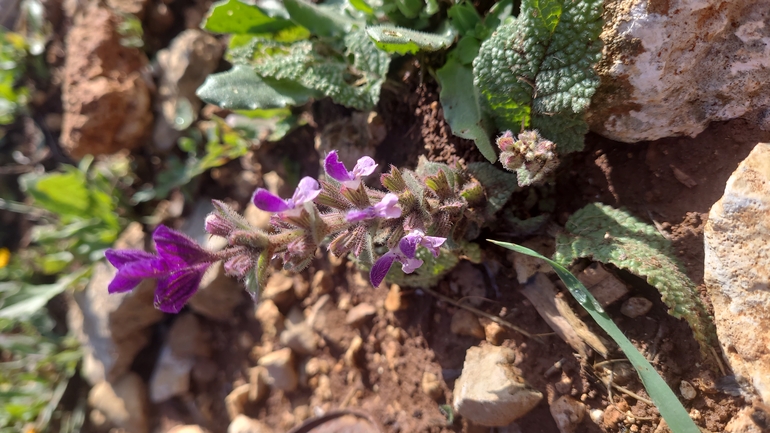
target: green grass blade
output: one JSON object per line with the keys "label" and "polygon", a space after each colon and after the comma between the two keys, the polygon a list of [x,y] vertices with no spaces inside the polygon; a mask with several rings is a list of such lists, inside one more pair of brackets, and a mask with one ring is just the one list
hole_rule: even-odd
{"label": "green grass blade", "polygon": [[696,425],[671,389],[653,367],[625,336],[605,312],[599,307],[597,301],[578,279],[567,270],[556,262],[532,250],[515,244],[490,240],[489,241],[501,247],[544,260],[550,264],[569,290],[603,330],[617,343],[637,371],[644,386],[660,413],[673,433],[700,433],[700,429]]}

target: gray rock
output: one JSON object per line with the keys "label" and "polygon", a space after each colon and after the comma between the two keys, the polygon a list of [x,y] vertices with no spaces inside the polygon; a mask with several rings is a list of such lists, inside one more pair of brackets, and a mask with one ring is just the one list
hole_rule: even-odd
{"label": "gray rock", "polygon": [[[112,266],[104,262],[100,262],[95,265],[91,280],[85,289],[74,293],[68,313],[68,325],[81,344],[83,352],[83,375],[91,385],[104,381],[114,381],[127,372],[137,353],[149,342],[151,326],[162,319],[163,313],[153,307],[155,283],[152,279],[141,283],[132,291],[116,294],[108,294],[107,286],[117,272]],[[115,244],[115,248],[127,248],[144,249],[144,235],[140,223],[132,223],[126,229]]]}
{"label": "gray rock", "polygon": [[673,136],[694,136],[703,131],[710,122],[745,117],[760,117],[767,122],[770,92],[762,91],[770,86],[770,28],[767,24],[766,12],[770,7],[770,0],[738,0],[734,1],[708,0],[685,2],[650,2],[646,0],[627,0],[618,2],[605,2],[605,23],[601,38],[604,43],[603,58],[597,68],[602,83],[592,99],[588,120],[592,130],[612,139],[625,142],[635,142]]}
{"label": "gray rock", "polygon": [[579,425],[584,419],[586,411],[586,405],[567,395],[563,395],[552,402],[549,406],[549,410],[559,429],[560,433],[574,433]]}
{"label": "gray rock", "polygon": [[312,327],[305,321],[292,325],[287,319],[286,323],[287,327],[280,335],[280,340],[281,344],[290,348],[299,355],[309,355],[314,353],[317,348],[318,342],[318,338]]}
{"label": "gray rock", "polygon": [[180,136],[180,131],[186,129],[197,117],[202,105],[195,92],[209,74],[217,68],[222,54],[222,47],[216,38],[198,29],[187,29],[174,38],[168,48],[158,51],[157,60],[160,71],[160,77],[158,89],[157,109],[160,113],[156,121],[153,133],[154,143],[162,150],[169,150]]}
{"label": "gray rock", "polygon": [[149,405],[147,399],[147,390],[143,381],[136,373],[130,372],[123,376],[113,383],[104,381],[96,384],[90,391],[88,397],[89,405],[103,414],[111,424],[128,432],[145,433],[149,432],[148,421],[148,415]]}
{"label": "gray rock", "polygon": [[166,343],[163,347],[149,383],[150,401],[157,403],[187,392],[190,387],[190,374],[198,356],[205,357],[209,355],[210,349],[207,343],[203,338],[199,320],[192,314],[184,314],[175,321],[170,329]]}
{"label": "gray rock", "polygon": [[233,319],[235,309],[244,302],[247,298],[244,294],[245,290],[242,284],[233,278],[227,276],[224,271],[223,264],[220,262],[211,267],[204,276],[198,290],[188,303],[192,310],[210,319],[218,321],[229,321]]}
{"label": "gray rock", "polygon": [[288,348],[284,348],[270,353],[260,358],[257,365],[267,368],[267,381],[273,387],[285,391],[292,391],[296,389],[298,385],[298,375],[295,369],[293,352]]}
{"label": "gray rock", "polygon": [[624,297],[629,293],[628,287],[612,273],[601,264],[595,261],[576,276],[586,287],[602,306],[606,307],[618,301]]}
{"label": "gray rock", "polygon": [[729,178],[723,197],[712,206],[704,232],[705,250],[705,263],[704,282],[713,303],[715,320],[719,342],[732,369],[741,383],[749,383],[765,403],[770,403],[770,311],[770,224],[770,144],[760,142]]}
{"label": "gray rock", "polygon": [[294,278],[286,272],[273,272],[268,279],[264,291],[262,295],[262,299],[267,299],[271,300],[280,308],[288,308],[295,299],[294,286]]}
{"label": "gray rock", "polygon": [[645,298],[636,296],[628,299],[622,304],[620,310],[622,314],[630,318],[635,318],[646,315],[651,309],[653,305],[651,301]]}
{"label": "gray rock", "polygon": [[244,415],[238,415],[230,424],[228,427],[227,433],[273,433],[273,430],[265,424],[257,420],[248,417]]}
{"label": "gray rock", "polygon": [[766,433],[767,431],[766,426],[760,427],[755,420],[760,420],[767,417],[767,413],[762,414],[763,410],[753,407],[748,407],[740,411],[725,427],[725,433]]}
{"label": "gray rock", "polygon": [[472,347],[467,350],[461,377],[455,382],[453,405],[456,412],[473,423],[485,426],[506,426],[533,409],[542,400],[542,394],[528,386],[512,364],[516,354],[510,348],[487,345],[479,347]]}

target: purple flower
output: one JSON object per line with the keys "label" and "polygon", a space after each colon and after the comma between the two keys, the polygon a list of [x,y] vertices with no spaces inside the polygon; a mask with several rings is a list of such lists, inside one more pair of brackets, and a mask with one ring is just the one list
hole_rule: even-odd
{"label": "purple flower", "polygon": [[348,171],[344,164],[339,160],[336,149],[327,155],[324,162],[324,167],[327,175],[341,183],[347,187],[353,189],[358,189],[361,182],[361,178],[372,174],[376,168],[378,166],[371,157],[365,156],[359,159],[352,171]]}
{"label": "purple flower", "polygon": [[378,218],[384,218],[388,219],[400,217],[402,212],[400,207],[398,207],[398,196],[392,193],[389,193],[384,196],[380,202],[365,209],[359,210],[358,209],[349,211],[346,216],[347,222],[356,222]]}
{"label": "purple flower", "polygon": [[394,262],[397,261],[401,263],[403,272],[408,274],[413,272],[423,264],[423,261],[415,257],[416,250],[417,246],[421,245],[427,248],[432,253],[434,257],[438,257],[439,253],[439,248],[447,239],[440,237],[427,236],[420,230],[413,230],[399,241],[398,246],[382,256],[374,263],[370,272],[370,281],[374,287],[378,287],[384,279]]}
{"label": "purple flower", "polygon": [[297,216],[301,214],[303,204],[307,202],[311,202],[320,194],[321,190],[318,182],[314,179],[310,177],[303,177],[299,183],[292,197],[288,199],[283,199],[262,188],[257,189],[253,197],[253,202],[256,207],[264,211],[276,213],[282,213],[291,216]]}
{"label": "purple flower", "polygon": [[108,293],[119,293],[133,290],[143,279],[152,278],[157,279],[154,304],[156,308],[168,313],[177,313],[197,290],[203,275],[211,264],[217,260],[214,254],[202,248],[188,237],[161,224],[153,234],[157,255],[138,250],[118,250],[108,249],[105,253],[107,260],[119,270],[108,286]]}

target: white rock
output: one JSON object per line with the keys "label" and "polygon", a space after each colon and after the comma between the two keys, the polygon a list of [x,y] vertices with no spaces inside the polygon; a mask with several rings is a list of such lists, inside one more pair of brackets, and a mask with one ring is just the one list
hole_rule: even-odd
{"label": "white rock", "polygon": [[549,405],[550,412],[559,429],[560,433],[574,433],[577,427],[583,421],[586,411],[586,405],[567,395],[562,395]]}
{"label": "white rock", "polygon": [[225,401],[226,409],[231,420],[242,414],[248,401],[252,386],[249,384],[243,384],[237,387],[236,387],[226,396]]}
{"label": "white rock", "polygon": [[762,426],[758,425],[756,420],[767,420],[770,415],[765,410],[753,407],[748,407],[740,411],[725,427],[725,433],[767,433],[767,423]]}
{"label": "white rock", "polygon": [[642,297],[635,296],[630,298],[623,302],[620,309],[621,313],[626,316],[630,318],[636,318],[647,314],[651,309],[653,305],[652,302],[647,299]]}
{"label": "white rock", "polygon": [[[150,340],[151,326],[162,319],[163,313],[153,307],[155,284],[154,280],[146,280],[131,291],[117,294],[109,294],[107,287],[117,271],[110,264],[100,262],[95,265],[90,282],[84,290],[75,292],[68,313],[68,324],[80,342],[83,352],[83,374],[87,381],[93,385],[103,381],[114,381],[127,372],[136,355]],[[144,249],[144,235],[141,225],[135,222],[128,226],[115,244],[115,248],[122,249],[127,248]]]}
{"label": "white rock", "polygon": [[248,417],[244,415],[238,415],[230,424],[228,427],[227,433],[273,433],[272,429],[263,423],[254,419]]}
{"label": "white rock", "polygon": [[157,54],[157,60],[160,72],[156,109],[162,114],[156,120],[153,135],[153,141],[162,150],[168,150],[173,146],[180,135],[179,131],[190,125],[182,125],[178,122],[186,115],[189,121],[195,121],[202,104],[195,93],[197,89],[209,75],[217,68],[222,52],[222,46],[214,37],[198,29],[187,29],[174,38],[166,49],[160,50]]}
{"label": "white rock", "polygon": [[195,363],[196,356],[207,356],[209,352],[209,347],[202,337],[200,325],[197,318],[192,314],[183,314],[174,322],[169,332],[166,343],[163,347],[149,383],[150,401],[157,403],[167,400],[172,397],[186,393],[190,387],[190,373]]}
{"label": "white rock", "polygon": [[704,281],[714,306],[714,313],[719,341],[732,369],[741,382],[749,382],[765,403],[770,403],[770,322],[770,217],[770,144],[759,143],[728,180],[724,195],[711,209],[704,233],[705,247],[705,266]]}
{"label": "white rock", "polygon": [[287,326],[280,336],[280,340],[281,344],[290,348],[296,353],[300,355],[309,355],[315,352],[318,342],[318,338],[312,327],[305,321],[300,322],[299,324],[293,325],[289,324],[287,319]]}
{"label": "white rock", "polygon": [[97,384],[90,390],[88,398],[89,405],[103,414],[114,425],[129,432],[142,433],[148,432],[148,415],[149,407],[147,399],[147,389],[141,378],[135,373],[129,372],[114,383],[104,381]]}
{"label": "white rock", "polygon": [[206,433],[208,431],[197,425],[178,425],[165,432],[168,433]]}
{"label": "white rock", "polygon": [[586,287],[602,306],[606,307],[620,300],[629,293],[628,287],[612,273],[601,264],[595,261],[576,276]]}
{"label": "white rock", "polygon": [[516,354],[510,348],[487,345],[479,347],[470,347],[466,353],[462,374],[455,384],[453,406],[456,412],[473,423],[485,426],[505,426],[524,415],[536,406],[542,398],[542,394],[528,386],[512,364]]}
{"label": "white rock", "polygon": [[294,366],[294,355],[290,348],[285,348],[273,352],[261,357],[258,362],[258,365],[265,367],[267,371],[267,379],[269,384],[273,387],[286,391],[292,391],[296,389],[298,384],[298,376]]}
{"label": "white rock", "polygon": [[207,271],[202,280],[198,290],[190,299],[188,304],[192,310],[210,319],[218,321],[228,321],[233,319],[234,315],[234,310],[247,299],[243,285],[235,279],[227,276],[225,273],[222,262],[215,264]]}
{"label": "white rock", "polygon": [[727,2],[721,0],[669,1],[626,0],[617,2],[605,2],[605,23],[601,38],[604,43],[603,58],[597,68],[602,83],[593,98],[588,117],[592,130],[612,139],[625,142],[652,140],[671,136],[696,136],[712,121],[720,121],[753,115],[767,119],[770,93],[762,90],[770,87],[770,29],[766,14],[770,7],[769,0],[738,0]]}
{"label": "white rock", "polygon": [[366,303],[360,303],[354,307],[349,310],[346,316],[346,324],[353,326],[358,326],[366,322],[367,320],[375,315],[377,310],[373,305]]}

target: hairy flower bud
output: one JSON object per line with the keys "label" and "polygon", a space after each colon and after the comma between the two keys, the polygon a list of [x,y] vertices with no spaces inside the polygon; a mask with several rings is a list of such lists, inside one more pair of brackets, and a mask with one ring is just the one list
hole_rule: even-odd
{"label": "hairy flower bud", "polygon": [[253,268],[254,264],[250,257],[245,254],[240,254],[225,261],[224,268],[227,275],[239,279],[244,278],[249,271]]}
{"label": "hairy flower bud", "polygon": [[217,213],[211,213],[206,217],[205,222],[205,229],[207,233],[225,238],[228,238],[229,236],[236,227],[232,222],[225,219]]}
{"label": "hairy flower bud", "polygon": [[265,249],[269,244],[268,236],[260,230],[255,229],[249,231],[241,230],[233,231],[228,238],[229,244],[234,246],[241,245],[251,247],[257,249]]}

